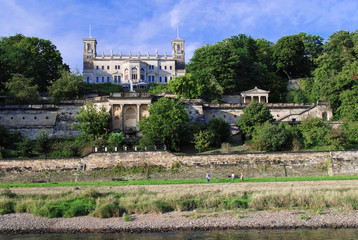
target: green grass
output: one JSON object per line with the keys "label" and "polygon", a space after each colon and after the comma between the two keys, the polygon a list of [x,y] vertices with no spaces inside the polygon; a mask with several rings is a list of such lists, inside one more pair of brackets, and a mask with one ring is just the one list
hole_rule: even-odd
{"label": "green grass", "polygon": [[[138,180],[124,181],[114,182],[110,181],[106,182],[65,182],[57,183],[53,182],[43,183],[0,183],[0,188],[6,188],[29,187],[60,187],[83,186],[116,186],[139,185],[156,185],[179,184],[207,184],[204,178],[200,179],[179,179],[157,180]],[[300,181],[311,181],[334,180],[358,180],[358,176],[306,176],[304,177],[277,177],[255,178],[245,178],[245,182],[277,182]],[[231,178],[227,178],[223,179],[215,178],[217,179],[211,179],[210,183],[229,183],[232,181]],[[238,182],[234,184],[239,184],[242,182]]]}

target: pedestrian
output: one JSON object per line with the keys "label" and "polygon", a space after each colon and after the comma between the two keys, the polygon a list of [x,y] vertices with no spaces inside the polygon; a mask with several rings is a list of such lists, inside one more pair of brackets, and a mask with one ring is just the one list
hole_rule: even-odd
{"label": "pedestrian", "polygon": [[208,172],[206,175],[206,182],[208,182],[209,184],[210,180],[210,174]]}
{"label": "pedestrian", "polygon": [[234,182],[235,176],[234,172],[233,174],[232,172],[231,179],[232,177],[232,182]]}
{"label": "pedestrian", "polygon": [[245,174],[241,173],[241,180],[243,183],[244,179],[244,175]]}

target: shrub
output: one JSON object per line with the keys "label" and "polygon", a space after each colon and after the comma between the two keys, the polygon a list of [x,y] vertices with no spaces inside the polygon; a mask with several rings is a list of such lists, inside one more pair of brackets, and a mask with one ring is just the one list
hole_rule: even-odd
{"label": "shrub", "polygon": [[321,118],[311,118],[311,117],[303,120],[301,124],[298,127],[301,132],[304,139],[303,142],[305,146],[305,148],[308,148],[314,146],[322,146],[327,145],[327,141],[325,137],[328,131],[328,128]]}
{"label": "shrub", "polygon": [[24,140],[16,144],[18,150],[21,155],[21,156],[26,157],[31,157],[33,153],[33,143],[29,138],[25,138]]}
{"label": "shrub", "polygon": [[0,215],[7,214],[15,212],[15,202],[13,200],[3,199],[1,200],[0,201]]}
{"label": "shrub", "polygon": [[50,143],[51,139],[49,137],[48,133],[44,132],[42,132],[36,137],[35,144],[35,148],[39,153],[43,153],[44,154],[48,152],[49,152],[50,148]]}
{"label": "shrub", "polygon": [[122,132],[118,133],[111,133],[108,138],[107,142],[107,146],[108,148],[112,148],[117,147],[121,145],[123,141],[124,133]]}
{"label": "shrub", "polygon": [[123,220],[126,221],[132,221],[132,217],[129,215],[125,213],[123,213]]}
{"label": "shrub", "polygon": [[290,133],[287,131],[283,125],[279,125],[271,124],[270,122],[266,122],[266,123],[256,128],[253,135],[252,143],[255,150],[266,151],[275,151],[282,150],[289,147],[288,146],[288,145],[290,137]]}
{"label": "shrub", "polygon": [[18,196],[9,189],[8,188],[4,189],[1,193],[0,196],[3,196],[9,198],[16,198],[14,197]]}
{"label": "shrub", "polygon": [[207,129],[213,133],[215,137],[212,140],[211,145],[215,147],[220,147],[223,142],[228,142],[230,137],[230,125],[227,123],[221,118],[214,118],[209,121],[207,125]]}
{"label": "shrub", "polygon": [[202,152],[206,150],[211,144],[212,143],[215,136],[213,132],[209,130],[204,130],[206,131],[200,131],[199,133],[195,134],[194,135],[194,139],[193,143],[195,144],[195,149],[199,151],[197,152]]}
{"label": "shrub", "polygon": [[225,142],[226,143],[222,143],[221,148],[221,152],[224,153],[230,153],[231,151],[231,145],[229,143]]}

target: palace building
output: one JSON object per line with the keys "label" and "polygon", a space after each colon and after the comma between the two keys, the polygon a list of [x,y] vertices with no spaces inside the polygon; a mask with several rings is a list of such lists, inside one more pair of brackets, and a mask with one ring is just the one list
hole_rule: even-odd
{"label": "palace building", "polygon": [[155,54],[145,53],[147,54],[136,53],[122,54],[122,51],[116,54],[112,52],[108,55],[104,54],[104,53],[97,55],[97,42],[95,38],[86,38],[82,40],[84,44],[83,53],[83,72],[84,80],[88,83],[96,83],[94,84],[106,83],[119,84],[123,86],[133,86],[140,88],[140,87],[149,83],[167,83],[178,76],[183,76],[185,73],[185,41],[179,38],[172,40],[172,54],[170,55],[165,52],[164,55],[159,55],[157,50]]}

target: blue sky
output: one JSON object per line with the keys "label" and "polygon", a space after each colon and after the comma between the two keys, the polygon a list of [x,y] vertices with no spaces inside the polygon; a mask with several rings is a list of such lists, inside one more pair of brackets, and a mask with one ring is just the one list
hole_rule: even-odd
{"label": "blue sky", "polygon": [[57,47],[61,53],[65,63],[69,64],[73,71],[76,67],[82,72],[82,54],[83,46],[82,39],[89,36],[89,24],[92,29],[92,37],[97,39],[98,54],[103,51],[108,55],[113,48],[114,53],[128,53],[147,52],[154,53],[157,49],[160,54],[171,53],[171,40],[176,38],[177,23],[179,27],[179,37],[186,40],[186,58],[189,59],[197,48],[206,44],[213,44],[231,36],[243,33],[256,38],[264,38],[275,43],[280,37],[303,32],[319,35],[327,39],[329,35],[339,30],[354,31],[358,28],[358,0],[352,0],[256,0],[167,0],[53,0],[0,0],[0,36],[9,36],[19,33],[51,40]]}

